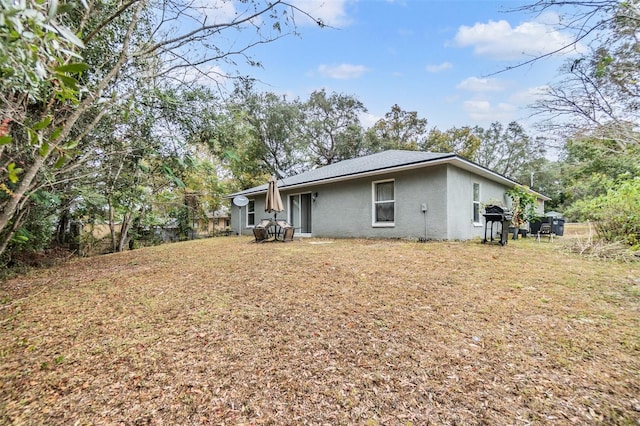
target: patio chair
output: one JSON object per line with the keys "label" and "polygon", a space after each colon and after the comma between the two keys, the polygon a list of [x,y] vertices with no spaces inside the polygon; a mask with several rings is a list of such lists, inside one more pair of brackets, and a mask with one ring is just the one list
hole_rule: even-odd
{"label": "patio chair", "polygon": [[278,230],[276,238],[283,242],[292,241],[295,233],[295,228],[285,220],[278,220],[277,223]]}
{"label": "patio chair", "polygon": [[270,236],[269,229],[272,224],[269,219],[263,219],[259,224],[254,227],[253,232],[255,240],[253,241],[256,243],[261,243],[269,240]]}
{"label": "patio chair", "polygon": [[267,229],[269,226],[273,224],[271,220],[269,219],[261,219],[260,221],[255,227],[263,228]]}
{"label": "patio chair", "polygon": [[551,242],[553,242],[554,233],[553,230],[552,223],[551,223],[546,222],[541,224],[539,229],[537,233],[537,240],[540,241],[541,235],[548,235],[550,239]]}
{"label": "patio chair", "polygon": [[257,243],[262,243],[268,240],[269,236],[268,232],[266,228],[261,228],[255,227],[253,230],[254,238],[255,238],[254,242]]}

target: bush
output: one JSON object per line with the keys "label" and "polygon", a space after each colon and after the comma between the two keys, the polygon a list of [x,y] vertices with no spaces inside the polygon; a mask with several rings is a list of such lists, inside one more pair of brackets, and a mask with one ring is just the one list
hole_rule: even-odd
{"label": "bush", "polygon": [[593,221],[597,233],[600,238],[609,242],[619,241],[629,244],[635,249],[640,249],[640,177],[622,179],[611,189],[606,194],[576,202],[571,207],[569,213],[584,219]]}
{"label": "bush", "polygon": [[537,220],[537,213],[535,208],[536,202],[536,198],[528,189],[528,187],[516,186],[507,191],[508,196],[513,200],[512,207],[513,217],[512,222],[515,227],[518,227],[527,222],[531,222]]}

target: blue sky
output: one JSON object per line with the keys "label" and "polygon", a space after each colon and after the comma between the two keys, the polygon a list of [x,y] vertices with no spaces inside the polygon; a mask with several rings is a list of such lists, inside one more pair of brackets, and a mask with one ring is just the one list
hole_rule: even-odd
{"label": "blue sky", "polygon": [[361,118],[367,128],[397,104],[406,111],[417,111],[420,117],[428,120],[429,126],[445,130],[453,126],[478,125],[485,127],[495,120],[506,124],[515,119],[529,128],[534,121],[527,106],[533,102],[540,89],[557,77],[559,66],[576,51],[540,61],[531,65],[497,74],[491,74],[540,54],[556,49],[571,39],[571,34],[553,31],[559,17],[551,11],[540,16],[511,10],[526,3],[515,0],[294,0],[301,7],[320,17],[333,28],[321,29],[298,19],[300,36],[290,36],[252,50],[253,57],[262,62],[263,67],[243,71],[260,80],[259,89],[306,100],[311,92],[321,89],[356,96],[367,108],[369,113]]}

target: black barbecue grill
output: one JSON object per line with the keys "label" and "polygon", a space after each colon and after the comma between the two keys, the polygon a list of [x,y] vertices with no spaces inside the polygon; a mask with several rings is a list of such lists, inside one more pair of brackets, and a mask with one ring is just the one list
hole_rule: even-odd
{"label": "black barbecue grill", "polygon": [[[486,243],[489,241],[494,242],[494,224],[496,224],[496,240],[499,235],[500,239],[495,241],[503,246],[507,243],[508,231],[513,215],[511,211],[496,205],[487,205],[485,208],[485,212],[483,215],[485,218],[485,231],[482,243]],[[489,231],[490,236],[490,240],[487,239],[487,231]],[[500,224],[499,233],[498,233],[498,228],[497,224]]]}

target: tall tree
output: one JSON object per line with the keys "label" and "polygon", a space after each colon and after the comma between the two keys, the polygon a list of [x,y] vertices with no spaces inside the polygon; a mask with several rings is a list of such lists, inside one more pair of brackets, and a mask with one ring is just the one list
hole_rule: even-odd
{"label": "tall tree", "polygon": [[385,114],[384,118],[377,121],[367,132],[368,143],[372,151],[379,151],[391,149],[418,150],[423,146],[428,134],[427,129],[427,120],[423,118],[419,118],[417,112],[404,111],[397,104],[392,106],[391,111]]}
{"label": "tall tree", "polygon": [[329,95],[323,90],[312,92],[308,101],[301,105],[304,119],[301,132],[310,153],[311,161],[316,165],[326,165],[346,159],[357,157],[366,152],[363,131],[360,121],[359,115],[367,110],[359,100],[352,96],[334,93]]}
{"label": "tall tree", "polygon": [[[141,81],[152,87],[162,78],[177,82],[189,82],[190,75],[217,78],[216,69],[210,65],[222,62],[234,65],[234,58],[240,58],[252,65],[259,64],[249,56],[249,49],[257,44],[273,41],[295,30],[296,15],[306,14],[293,4],[278,0],[271,2],[256,0],[232,3],[237,14],[221,14],[219,8],[220,4],[200,5],[173,0],[162,2],[135,0],[120,4],[104,1],[71,3],[30,0],[15,2],[2,0],[0,14],[6,24],[0,28],[0,93],[1,111],[0,120],[6,127],[0,136],[0,165],[2,172],[0,203],[0,241],[9,241],[19,226],[19,218],[46,174],[74,158],[96,150],[88,136],[104,115],[114,108],[121,111],[133,106]],[[248,29],[253,35],[243,46],[236,43],[237,38],[225,35]]]}
{"label": "tall tree", "polygon": [[452,152],[468,159],[473,159],[481,143],[481,139],[477,134],[479,130],[466,126],[460,128],[454,127],[443,132],[435,128],[430,131],[426,140],[422,148],[423,151],[444,152]]}
{"label": "tall tree", "polygon": [[611,187],[623,181],[640,175],[640,146],[632,145],[628,147],[622,152],[617,150],[617,141],[598,138],[572,139],[567,141],[564,158],[563,177],[565,181],[564,194],[565,204],[569,205],[577,201],[593,198],[605,194]]}
{"label": "tall tree", "polygon": [[506,176],[516,179],[517,177],[535,172],[545,155],[544,139],[530,137],[519,123],[515,122],[509,123],[506,128],[499,122],[495,122],[487,129],[476,128],[480,139],[480,143],[474,157],[470,158],[479,164]]}
{"label": "tall tree", "polygon": [[563,211],[567,200],[567,191],[569,187],[569,168],[563,160],[550,160],[543,158],[535,165],[535,169],[524,169],[523,173],[515,175],[515,180],[530,187],[530,188],[551,198],[551,201],[545,201],[545,209]]}
{"label": "tall tree", "polygon": [[260,158],[259,145],[255,139],[255,134],[247,123],[243,116],[243,111],[232,105],[228,108],[215,113],[199,132],[198,139],[206,145],[210,153],[220,160],[221,170],[218,170],[228,183],[230,190],[241,190],[256,186],[267,181],[270,174],[263,161],[256,160]]}
{"label": "tall tree", "polygon": [[256,143],[255,152],[257,156],[256,160],[261,161],[270,174],[280,178],[305,171],[308,167],[308,161],[302,139],[299,134],[301,119],[301,110],[298,100],[288,101],[284,98],[271,93],[254,93],[249,87],[237,91],[239,99],[231,107],[235,109],[237,116],[248,126],[253,137],[252,140]]}

